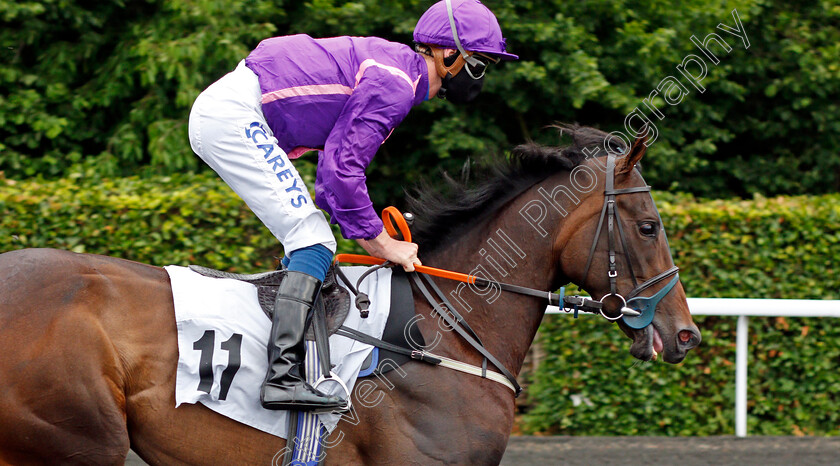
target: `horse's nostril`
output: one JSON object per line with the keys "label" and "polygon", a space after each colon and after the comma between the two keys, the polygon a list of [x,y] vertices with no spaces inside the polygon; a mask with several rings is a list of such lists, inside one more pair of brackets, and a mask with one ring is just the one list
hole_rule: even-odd
{"label": "horse's nostril", "polygon": [[679,345],[686,349],[686,350],[691,349],[699,345],[701,338],[698,331],[688,328],[690,329],[684,329],[678,332],[677,336]]}

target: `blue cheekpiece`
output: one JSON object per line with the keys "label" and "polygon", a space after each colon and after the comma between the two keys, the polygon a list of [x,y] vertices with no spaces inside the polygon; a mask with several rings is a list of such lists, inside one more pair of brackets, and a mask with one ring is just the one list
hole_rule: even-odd
{"label": "blue cheekpiece", "polygon": [[661,300],[676,284],[679,280],[679,274],[676,274],[667,285],[652,296],[648,297],[636,297],[632,298],[627,301],[627,306],[640,312],[640,315],[633,317],[624,315],[623,320],[628,326],[635,329],[641,329],[647,327],[652,321],[654,317],[656,307]]}

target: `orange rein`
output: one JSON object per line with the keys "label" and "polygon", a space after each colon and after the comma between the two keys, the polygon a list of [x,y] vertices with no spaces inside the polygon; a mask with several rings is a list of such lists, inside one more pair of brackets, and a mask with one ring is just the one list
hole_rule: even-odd
{"label": "orange rein", "polygon": [[[403,238],[406,242],[411,242],[411,234],[410,229],[402,213],[396,207],[390,206],[383,209],[382,216],[384,227],[390,236],[395,237],[401,233]],[[415,265],[415,270],[421,273],[471,284],[475,284],[477,276],[431,267],[419,265]],[[352,254],[338,254],[335,258],[335,263],[351,263],[367,265],[381,265],[387,261],[384,259],[366,255]],[[395,222],[397,229],[393,226]]]}

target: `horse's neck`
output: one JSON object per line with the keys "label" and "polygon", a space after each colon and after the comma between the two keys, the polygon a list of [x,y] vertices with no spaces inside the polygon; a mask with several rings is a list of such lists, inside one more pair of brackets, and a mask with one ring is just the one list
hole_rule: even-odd
{"label": "horse's neck", "polygon": [[[449,245],[428,258],[424,258],[424,263],[431,266],[473,274],[496,281],[548,291],[558,279],[556,261],[552,254],[553,242],[551,234],[545,237],[530,225],[519,214],[521,208],[528,202],[516,200],[483,225],[477,226]],[[545,310],[547,300],[491,289],[460,285],[460,292],[452,282],[444,284],[439,280],[440,285],[486,346],[510,371],[518,373],[536,333]]]}

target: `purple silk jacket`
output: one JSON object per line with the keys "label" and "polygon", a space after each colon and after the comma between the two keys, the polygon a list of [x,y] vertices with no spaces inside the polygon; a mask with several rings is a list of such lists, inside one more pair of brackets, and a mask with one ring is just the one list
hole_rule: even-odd
{"label": "purple silk jacket", "polygon": [[342,37],[314,39],[305,34],[265,39],[246,59],[246,66],[257,74],[262,93],[262,111],[281,148],[293,159],[310,149],[320,149],[315,186],[316,204],[331,215],[331,222],[339,225],[344,237],[350,239],[372,239],[382,231],[382,223],[374,209],[367,190],[365,171],[380,146],[414,106],[428,98],[429,83],[426,61],[408,46],[372,37]]}

